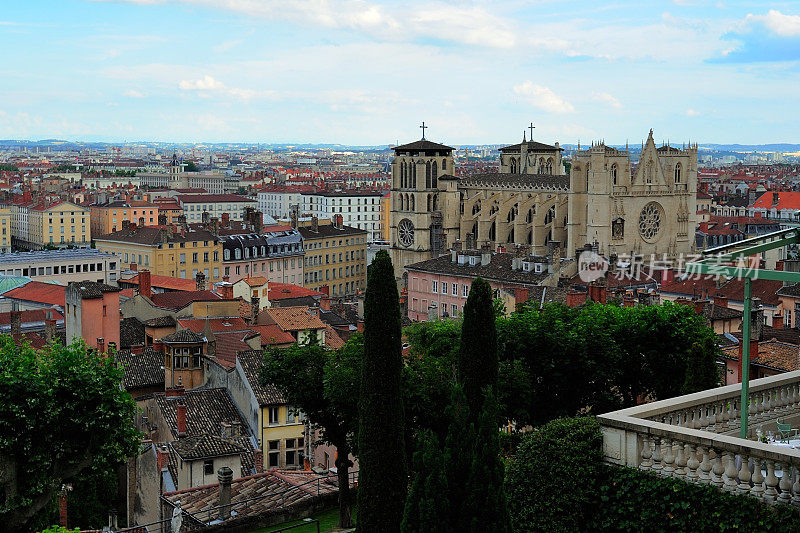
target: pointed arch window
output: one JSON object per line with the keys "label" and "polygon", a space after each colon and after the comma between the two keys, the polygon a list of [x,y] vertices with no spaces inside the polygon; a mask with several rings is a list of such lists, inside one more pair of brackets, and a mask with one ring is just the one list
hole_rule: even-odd
{"label": "pointed arch window", "polygon": [[675,167],[674,174],[674,180],[676,184],[681,183],[682,173],[682,167],[681,163],[677,163]]}
{"label": "pointed arch window", "polygon": [[446,161],[447,161],[446,159],[442,159],[442,163],[441,167],[442,171],[446,171],[447,167]]}
{"label": "pointed arch window", "polygon": [[431,172],[431,166],[430,161],[427,161],[425,167],[426,165],[426,189],[430,189],[432,185]]}
{"label": "pointed arch window", "polygon": [[611,173],[612,181],[613,185],[617,185],[618,181],[618,168],[616,163],[615,163],[611,165]]}
{"label": "pointed arch window", "polygon": [[515,174],[517,171],[517,167],[516,160],[515,158],[511,158],[510,163],[510,173]]}
{"label": "pointed arch window", "polygon": [[438,165],[436,161],[433,161],[431,167],[432,167],[431,171],[432,175],[432,188],[437,188],[438,186]]}

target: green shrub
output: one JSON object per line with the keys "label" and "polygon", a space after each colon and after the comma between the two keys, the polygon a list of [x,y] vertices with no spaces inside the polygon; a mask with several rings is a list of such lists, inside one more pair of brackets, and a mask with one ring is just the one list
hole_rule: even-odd
{"label": "green shrub", "polygon": [[514,531],[585,531],[588,518],[593,509],[596,498],[592,489],[598,485],[602,457],[601,448],[602,439],[598,421],[592,417],[556,419],[525,435],[506,473],[505,485]]}
{"label": "green shrub", "polygon": [[770,506],[753,498],[726,493],[711,485],[689,483],[681,479],[659,477],[654,474],[628,468],[603,465],[596,494],[600,497],[598,505],[585,529],[593,531],[666,531],[679,533],[712,532],[735,530],[766,532],[774,531],[789,532],[800,532],[800,511],[793,507],[782,504]]}

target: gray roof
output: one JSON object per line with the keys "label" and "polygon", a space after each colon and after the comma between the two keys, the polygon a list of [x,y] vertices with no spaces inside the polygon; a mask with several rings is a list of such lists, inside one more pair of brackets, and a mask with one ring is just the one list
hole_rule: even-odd
{"label": "gray roof", "polygon": [[248,452],[249,450],[241,446],[234,441],[210,434],[201,435],[186,437],[171,442],[171,446],[182,460],[194,460],[207,458],[233,455],[237,455]]}
{"label": "gray roof", "polygon": [[166,335],[160,339],[163,342],[168,343],[200,343],[205,342],[205,337],[190,330],[179,330],[174,333]]}
{"label": "gray roof", "polygon": [[86,248],[81,248],[77,249],[67,249],[47,250],[7,253],[2,255],[2,264],[24,264],[36,262],[49,262],[73,260],[91,260],[118,259],[115,255],[98,249]]}
{"label": "gray roof", "polygon": [[102,283],[90,281],[81,281],[79,282],[70,282],[68,286],[68,291],[73,291],[77,290],[80,294],[81,299],[87,299],[102,298],[103,293],[112,292],[118,292],[122,290],[120,288]]}
{"label": "gray roof", "polygon": [[250,350],[248,351],[242,351],[237,354],[237,359],[243,370],[246,379],[249,383],[260,406],[269,405],[281,405],[287,402],[274,385],[261,385],[259,379],[259,375],[263,362],[263,352],[260,350]]}
{"label": "gray roof", "polygon": [[115,354],[114,359],[117,365],[123,369],[124,374],[123,383],[123,387],[127,390],[158,386],[163,387],[165,382],[165,377],[163,365],[163,355],[152,348],[147,346],[139,355],[128,350],[120,350]]}
{"label": "gray roof", "polygon": [[419,271],[461,276],[472,278],[479,277],[489,280],[504,281],[530,285],[537,285],[547,277],[548,273],[537,273],[533,271],[512,270],[513,253],[493,253],[489,264],[484,266],[479,263],[473,267],[468,264],[461,265],[451,260],[451,254],[442,255],[437,258],[431,259],[405,266],[409,272]]}
{"label": "gray roof", "polygon": [[317,231],[313,231],[311,226],[302,226],[298,228],[298,230],[304,239],[309,239],[326,238],[330,237],[366,234],[366,230],[359,229],[351,226],[343,225],[341,229],[336,228],[333,224],[320,224]]}
{"label": "gray roof", "polygon": [[395,152],[410,151],[426,151],[451,152],[455,148],[423,139],[417,141],[398,146],[392,148]]}
{"label": "gray roof", "polygon": [[[553,152],[562,151],[562,148],[534,141],[525,142],[529,151],[538,152]],[[499,149],[502,152],[520,152],[522,143],[512,145],[503,147]]]}
{"label": "gray roof", "polygon": [[163,417],[173,436],[177,437],[177,405],[179,400],[183,400],[186,404],[187,416],[187,436],[220,433],[223,422],[239,422],[243,432],[248,427],[246,422],[242,417],[227,389],[221,388],[213,388],[211,389],[195,389],[186,391],[183,397],[179,396],[166,397],[164,393],[156,393],[154,397]]}

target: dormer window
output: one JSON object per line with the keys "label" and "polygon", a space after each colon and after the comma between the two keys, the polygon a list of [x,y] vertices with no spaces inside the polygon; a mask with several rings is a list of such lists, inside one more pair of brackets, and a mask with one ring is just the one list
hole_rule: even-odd
{"label": "dormer window", "polygon": [[475,266],[477,262],[477,260],[476,256],[470,256],[469,262],[470,264],[470,266]]}

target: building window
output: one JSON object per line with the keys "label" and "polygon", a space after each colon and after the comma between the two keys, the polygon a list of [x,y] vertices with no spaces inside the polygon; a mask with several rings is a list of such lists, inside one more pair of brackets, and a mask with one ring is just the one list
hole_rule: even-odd
{"label": "building window", "polygon": [[431,283],[432,289],[432,293],[437,293],[438,291],[438,281],[432,281]]}
{"label": "building window", "polygon": [[269,410],[269,425],[277,425],[279,422],[279,407],[270,407]]}
{"label": "building window", "polygon": [[279,467],[280,451],[280,441],[268,441],[268,467],[275,468]]}
{"label": "building window", "polygon": [[204,474],[207,475],[213,475],[214,473],[214,467],[213,460],[206,460],[205,459],[203,469],[204,467]]}
{"label": "building window", "polygon": [[457,283],[452,283],[452,294],[453,296],[457,296],[458,294],[458,287]]}

